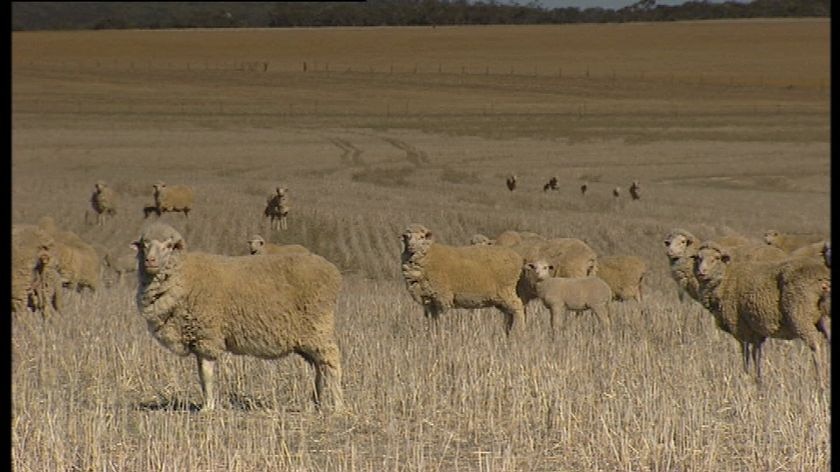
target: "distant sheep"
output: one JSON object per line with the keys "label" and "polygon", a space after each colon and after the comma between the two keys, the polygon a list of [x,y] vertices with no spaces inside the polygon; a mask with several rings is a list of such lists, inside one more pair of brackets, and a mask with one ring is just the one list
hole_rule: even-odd
{"label": "distant sheep", "polygon": [[138,252],[139,283],[136,300],[141,316],[146,320],[150,333],[164,346],[180,356],[195,355],[198,361],[199,375],[205,399],[204,410],[214,410],[216,400],[214,374],[215,361],[225,352],[276,360],[293,352],[299,355],[315,368],[315,403],[321,405],[328,393],[337,409],[342,409],[341,361],[334,328],[334,317],[342,278],[336,267],[321,257],[311,253],[254,257],[234,257],[186,251],[186,243],[180,233],[166,224],[155,222],[145,228],[134,246]]}
{"label": "distant sheep", "polygon": [[639,200],[640,198],[640,185],[638,181],[634,180],[629,188],[629,192],[631,196],[632,200]]}
{"label": "distant sheep", "polygon": [[548,182],[544,185],[543,190],[545,192],[549,190],[551,190],[555,191],[559,190],[558,185],[558,180],[556,176],[550,178]]}
{"label": "distant sheep", "polygon": [[612,191],[612,194],[615,199],[619,198],[621,189],[619,188],[621,187],[614,187]]}
{"label": "distant sheep", "polygon": [[738,261],[731,257],[728,249],[714,243],[707,242],[700,246],[696,255],[695,273],[700,284],[701,302],[714,316],[720,329],[729,333],[740,342],[745,371],[749,371],[749,361],[751,357],[755,367],[757,380],[761,380],[761,355],[763,342],[770,337],[780,339],[802,339],[812,351],[818,378],[821,378],[819,334],[820,330],[829,338],[827,317],[820,308],[820,302],[823,298],[826,282],[830,283],[830,271],[822,262],[806,257],[789,258],[778,261]]}
{"label": "distant sheep", "polygon": [[270,218],[271,229],[287,229],[287,218],[290,208],[288,193],[288,188],[278,186],[275,190],[275,194],[269,195],[264,212],[264,216]]}
{"label": "distant sheep", "polygon": [[103,181],[96,181],[94,191],[91,197],[90,202],[93,209],[97,216],[97,226],[102,226],[104,216],[112,216],[116,214],[116,209],[118,201],[118,194]]}
{"label": "distant sheep", "polygon": [[163,181],[157,181],[153,186],[155,207],[159,215],[166,212],[182,212],[186,218],[192,209],[194,202],[194,192],[191,186],[183,185],[177,185],[167,186]]}
{"label": "distant sheep", "polygon": [[309,252],[308,249],[303,246],[295,244],[287,245],[277,245],[268,243],[259,235],[254,235],[247,241],[250,255],[275,254],[282,254],[305,253]]}
{"label": "distant sheep", "polygon": [[[49,315],[43,311],[49,309],[48,303],[40,303],[39,299],[43,301],[49,298],[60,297],[60,290],[56,289],[57,294],[50,294],[45,284],[52,282],[58,275],[54,265],[54,259],[49,259],[47,266],[42,259],[44,249],[53,252],[55,243],[54,239],[46,231],[34,225],[21,225],[17,224],[12,226],[11,264],[11,297],[12,313],[22,313],[28,310],[40,312],[45,319]],[[61,310],[57,300],[51,306],[57,311]],[[40,289],[40,293],[35,292]]]}
{"label": "distant sheep", "polygon": [[795,234],[789,233],[782,233],[776,230],[766,230],[764,237],[764,241],[769,245],[777,247],[788,253],[790,253],[804,246],[821,241],[825,238],[818,235]]}
{"label": "distant sheep", "polygon": [[610,288],[616,300],[623,301],[633,299],[639,302],[642,302],[642,281],[648,269],[647,263],[641,257],[626,255],[615,255],[613,256],[603,256],[598,258],[597,265],[597,276],[606,282]]}
{"label": "distant sheep", "polygon": [[517,179],[516,175],[510,175],[506,180],[506,184],[509,191],[513,192],[516,188],[517,184]]}
{"label": "distant sheep", "polygon": [[537,296],[550,311],[550,323],[552,334],[554,333],[555,319],[558,313],[568,311],[581,312],[589,309],[603,322],[608,322],[608,305],[613,295],[608,285],[602,280],[596,276],[568,278],[564,277],[552,277],[553,267],[545,261],[526,262],[523,267],[523,276],[535,289]]}
{"label": "distant sheep", "polygon": [[435,320],[448,309],[455,308],[475,309],[493,306],[502,311],[506,319],[505,331],[509,334],[524,323],[524,310],[522,302],[517,294],[517,285],[521,273],[523,259],[515,252],[508,248],[481,245],[456,247],[435,242],[432,232],[422,225],[410,224],[402,234],[401,268],[408,292],[416,302],[423,305],[425,317]]}
{"label": "distant sheep", "polygon": [[580,187],[580,189],[581,195],[585,195],[588,189],[588,185],[587,183],[583,183]]}

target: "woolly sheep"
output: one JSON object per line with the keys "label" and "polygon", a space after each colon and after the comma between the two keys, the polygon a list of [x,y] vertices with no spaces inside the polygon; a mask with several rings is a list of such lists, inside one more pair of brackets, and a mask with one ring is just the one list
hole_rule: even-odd
{"label": "woolly sheep", "polygon": [[517,183],[517,179],[516,175],[510,175],[506,180],[506,184],[508,189],[512,192],[515,190]]}
{"label": "woolly sheep", "polygon": [[608,313],[607,306],[613,295],[608,285],[602,280],[596,276],[580,277],[552,277],[553,267],[545,261],[526,262],[523,267],[523,276],[535,289],[537,296],[550,311],[550,325],[553,336],[556,315],[561,311],[574,311],[578,313],[590,309],[602,322],[606,322]]}
{"label": "woolly sheep", "polygon": [[97,226],[102,226],[104,216],[112,216],[116,214],[116,208],[118,201],[118,194],[103,181],[96,181],[93,193],[90,200],[93,209],[97,215]]}
{"label": "woolly sheep", "polygon": [[640,198],[640,186],[638,181],[634,180],[629,188],[629,192],[631,196],[632,200],[639,200]]}
{"label": "woolly sheep", "polygon": [[622,301],[633,299],[639,302],[642,302],[642,281],[648,269],[647,264],[644,260],[637,256],[623,255],[616,255],[612,256],[598,257],[597,276],[606,282],[613,293],[615,299]]}
{"label": "woolly sheep", "polygon": [[159,181],[153,184],[154,194],[153,193],[156,211],[159,215],[166,212],[183,212],[186,218],[194,205],[194,193],[192,187],[185,185],[177,185],[167,186],[163,181]]}
{"label": "woolly sheep", "polygon": [[401,268],[408,292],[415,301],[423,306],[425,316],[435,321],[449,308],[473,309],[494,306],[506,316],[506,331],[508,335],[524,323],[524,310],[522,302],[517,294],[517,285],[521,272],[523,259],[514,251],[504,247],[478,245],[455,247],[435,242],[432,232],[420,224],[410,224],[401,235],[402,245]]}
{"label": "woolly sheep", "polygon": [[57,262],[53,252],[54,245],[51,240],[50,242],[40,245],[38,253],[38,260],[33,272],[34,276],[31,289],[30,304],[36,311],[41,313],[43,319],[48,320],[53,314],[60,313],[62,306],[62,288],[61,279],[57,267]]}
{"label": "woolly sheep", "polygon": [[[12,312],[21,313],[29,309],[33,311],[40,311],[40,309],[49,309],[45,304],[40,306],[36,303],[39,296],[35,291],[40,282],[47,283],[58,275],[52,262],[46,266],[39,267],[42,262],[42,251],[46,250],[53,251],[55,243],[54,239],[46,231],[34,225],[22,225],[18,224],[12,226],[11,269],[11,296]],[[47,293],[46,287],[41,286],[40,299],[53,298],[57,295]],[[52,307],[57,311],[61,308],[55,302]],[[54,275],[49,275],[49,271],[54,271]],[[46,313],[42,312],[42,316],[46,317]]]}
{"label": "woolly sheep", "polygon": [[797,256],[812,257],[823,260],[824,256],[826,245],[829,241],[821,241],[813,243],[797,248],[790,253],[793,256]]}
{"label": "woolly sheep", "polygon": [[818,235],[795,234],[789,233],[782,233],[776,230],[766,230],[764,236],[764,240],[766,244],[777,247],[788,253],[790,253],[804,246],[823,240],[824,238]]}
{"label": "woolly sheep", "polygon": [[164,346],[179,356],[196,355],[204,399],[204,410],[214,410],[215,404],[214,365],[223,352],[276,360],[293,352],[299,355],[315,368],[315,404],[321,406],[328,395],[336,409],[343,409],[340,353],[335,334],[334,317],[342,278],[336,267],[321,257],[311,253],[234,257],[187,251],[186,243],[180,233],[170,226],[156,221],[145,228],[136,242],[139,282],[136,299],[138,310],[147,323],[151,334]]}
{"label": "woolly sheep", "polygon": [[714,316],[719,328],[729,333],[740,342],[745,371],[749,371],[750,356],[755,366],[757,381],[761,380],[761,356],[763,343],[769,337],[781,339],[802,339],[812,351],[818,378],[821,378],[819,330],[828,336],[827,321],[819,306],[824,290],[824,284],[830,281],[830,272],[822,262],[806,257],[790,258],[777,261],[739,261],[732,258],[728,249],[713,242],[704,242],[699,248],[696,255],[695,273],[700,284],[701,302]]}
{"label": "woolly sheep", "polygon": [[265,242],[264,238],[259,235],[254,235],[247,241],[249,249],[249,253],[252,255],[273,254],[283,254],[304,253],[309,252],[308,249],[303,246],[295,244],[289,245],[277,245]]}
{"label": "woolly sheep", "polygon": [[86,242],[72,231],[59,230],[51,217],[44,217],[39,220],[38,226],[52,236],[56,243],[54,250],[56,259],[56,265],[64,287],[75,288],[80,293],[84,288],[94,291],[98,288],[101,274],[100,258],[94,247]]}
{"label": "woolly sheep", "polygon": [[274,194],[268,196],[266,207],[264,211],[264,216],[270,218],[271,229],[287,229],[287,218],[290,208],[288,196],[288,188],[277,186]]}

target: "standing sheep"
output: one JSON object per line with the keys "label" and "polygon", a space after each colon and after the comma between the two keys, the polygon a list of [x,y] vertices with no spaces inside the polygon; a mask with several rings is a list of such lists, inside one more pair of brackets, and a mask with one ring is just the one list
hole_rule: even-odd
{"label": "standing sheep", "polygon": [[287,245],[277,245],[265,242],[265,240],[259,235],[254,235],[247,241],[249,249],[249,253],[252,255],[273,254],[282,254],[305,253],[309,252],[308,249],[303,246],[295,244]]}
{"label": "standing sheep", "polygon": [[50,242],[40,245],[38,255],[38,261],[34,270],[34,278],[32,283],[30,304],[34,308],[36,312],[40,312],[44,320],[48,320],[53,314],[60,313],[62,306],[62,288],[60,276],[57,268],[56,259],[53,254],[54,243]]}
{"label": "standing sheep", "polygon": [[290,208],[288,195],[288,191],[285,187],[277,186],[274,194],[268,196],[266,207],[264,211],[264,216],[270,218],[271,229],[287,229],[287,218]]}
{"label": "standing sheep", "polygon": [[431,231],[419,224],[411,224],[402,234],[401,270],[409,293],[415,301],[423,306],[425,316],[435,321],[449,308],[475,309],[493,306],[502,311],[506,319],[506,331],[508,335],[524,323],[524,310],[522,302],[517,294],[517,285],[521,273],[523,259],[515,252],[507,248],[483,245],[455,247],[435,242]]}
{"label": "standing sheep", "polygon": [[[52,306],[56,311],[60,311],[60,283],[54,282],[58,277],[52,254],[55,247],[55,241],[44,229],[33,225],[13,225],[12,230],[11,263],[11,296],[12,312],[21,313],[29,309],[41,313],[45,319],[48,314],[44,311],[49,309],[48,303],[42,302],[52,300]],[[44,261],[43,257],[45,253],[50,255],[49,261]]]}
{"label": "standing sheep", "polygon": [[585,181],[580,187],[580,189],[581,195],[585,195],[588,189],[588,185]]}
{"label": "standing sheep", "polygon": [[728,249],[711,242],[701,244],[696,255],[695,273],[700,284],[701,302],[714,316],[720,329],[729,333],[740,342],[745,371],[749,370],[750,356],[755,366],[757,381],[761,380],[761,352],[764,341],[769,337],[780,339],[802,339],[812,351],[818,378],[821,378],[819,331],[830,337],[827,321],[819,305],[823,297],[826,282],[830,283],[830,273],[824,264],[811,258],[800,257],[774,261],[736,261],[730,255]]}
{"label": "standing sheep", "polygon": [[185,241],[177,230],[157,221],[144,229],[139,239],[132,244],[137,250],[139,281],[136,300],[140,314],[146,321],[151,334],[164,346],[180,356],[195,355],[205,400],[204,410],[213,410],[215,406],[214,368],[216,360],[225,352],[276,360],[293,352],[299,355],[315,368],[315,403],[320,406],[328,393],[336,408],[342,410],[341,361],[334,328],[334,315],[342,279],[336,267],[321,257],[310,253],[253,257],[234,257],[187,251]]}
{"label": "standing sheep", "polygon": [[507,177],[506,182],[507,187],[509,191],[513,192],[516,188],[517,184],[517,178],[515,174],[514,174]]}
{"label": "standing sheep", "polygon": [[538,297],[550,312],[550,326],[553,337],[556,315],[562,310],[580,312],[590,310],[603,322],[608,322],[608,304],[613,295],[608,285],[602,280],[596,276],[580,277],[552,277],[553,267],[545,261],[536,261],[523,264],[523,277],[534,289]]}
{"label": "standing sheep", "polygon": [[789,233],[782,233],[776,230],[766,230],[764,236],[764,240],[766,244],[777,247],[788,253],[790,253],[804,246],[821,241],[825,238],[818,235],[795,234]]}
{"label": "standing sheep", "polygon": [[93,209],[97,215],[97,226],[102,226],[104,216],[111,216],[115,215],[118,201],[118,194],[112,189],[103,181],[96,181],[94,191],[91,197],[90,202]]}
{"label": "standing sheep", "polygon": [[638,181],[634,180],[629,188],[629,192],[631,196],[632,200],[639,200],[640,198],[640,186]]}
{"label": "standing sheep", "polygon": [[102,258],[103,265],[115,273],[117,277],[117,283],[121,285],[124,274],[129,273],[136,272],[137,268],[136,253],[132,252],[123,254],[119,256],[114,256],[112,251],[107,251]]}
{"label": "standing sheep", "polygon": [[549,181],[544,185],[543,190],[545,192],[551,190],[555,191],[559,190],[558,185],[558,180],[556,176],[554,176],[549,179]]}
{"label": "standing sheep", "polygon": [[646,262],[638,256],[631,256],[616,255],[598,257],[597,276],[606,282],[612,291],[615,299],[622,301],[633,299],[639,302],[642,302],[642,281],[648,269]]}
{"label": "standing sheep", "polygon": [[194,203],[194,193],[192,187],[185,185],[179,185],[167,186],[163,181],[159,181],[153,184],[154,194],[154,200],[158,215],[167,212],[183,212],[186,219],[192,208]]}
{"label": "standing sheep", "polygon": [[616,199],[618,199],[620,195],[620,187],[617,186],[613,188],[612,193],[613,197]]}

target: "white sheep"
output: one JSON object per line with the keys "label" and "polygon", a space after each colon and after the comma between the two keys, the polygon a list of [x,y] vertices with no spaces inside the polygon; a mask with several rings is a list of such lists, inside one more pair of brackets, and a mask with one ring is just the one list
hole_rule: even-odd
{"label": "white sheep", "polygon": [[290,208],[288,193],[288,189],[279,185],[275,190],[275,194],[269,195],[264,212],[264,216],[270,218],[271,229],[287,229],[287,218]]}
{"label": "white sheep", "polygon": [[340,273],[334,265],[313,253],[234,257],[186,251],[186,243],[180,233],[166,224],[155,222],[145,228],[133,246],[137,249],[139,283],[136,298],[137,306],[151,333],[164,346],[180,356],[195,355],[198,362],[200,380],[205,399],[204,410],[213,410],[215,405],[214,368],[216,360],[225,352],[267,359],[277,359],[292,353],[300,354],[315,370],[315,404],[322,405],[328,393],[336,409],[343,409],[341,381],[341,358],[334,327],[334,318],[341,281]]}
{"label": "white sheep", "polygon": [[804,234],[782,233],[776,230],[771,229],[766,231],[764,235],[764,240],[766,244],[777,247],[788,253],[790,253],[804,246],[824,240],[822,236],[814,234]]}
{"label": "white sheep", "polygon": [[695,273],[700,285],[701,303],[714,316],[719,328],[729,333],[740,342],[745,371],[749,371],[750,357],[754,363],[757,381],[761,380],[761,361],[762,345],[767,338],[790,339],[801,338],[812,351],[818,378],[821,378],[819,331],[830,337],[826,314],[821,311],[820,302],[824,299],[825,283],[830,283],[830,271],[822,262],[808,257],[797,257],[774,261],[760,261],[736,260],[729,254],[729,249],[712,242],[706,242],[700,245],[696,255]]}
{"label": "white sheep", "polygon": [[118,202],[118,194],[103,181],[97,181],[92,195],[90,201],[91,205],[97,216],[97,226],[102,226],[104,216],[112,216],[116,214],[116,209]]}
{"label": "white sheep", "polygon": [[597,276],[606,282],[612,291],[615,299],[622,301],[633,299],[639,302],[642,302],[642,285],[643,279],[648,270],[647,263],[639,257],[628,255],[599,256],[597,263]]}
{"label": "white sheep", "polygon": [[524,322],[524,310],[522,302],[517,294],[517,284],[520,277],[523,259],[516,252],[507,248],[483,245],[454,247],[435,242],[433,235],[425,226],[411,223],[402,234],[401,268],[408,292],[414,300],[423,306],[425,316],[435,321],[449,308],[475,309],[494,306],[506,316],[506,331],[509,335],[514,329],[520,329]]}
{"label": "white sheep", "polygon": [[191,186],[183,185],[177,185],[167,186],[163,181],[159,181],[153,184],[154,194],[153,194],[155,205],[157,215],[167,212],[183,212],[186,218],[192,209],[194,202],[194,192]]}
{"label": "white sheep", "polygon": [[250,255],[275,254],[288,254],[309,252],[308,249],[303,246],[295,244],[287,245],[277,245],[268,243],[259,235],[253,235],[247,242]]}
{"label": "white sheep", "polygon": [[579,313],[590,309],[602,322],[608,322],[608,305],[613,295],[608,285],[602,280],[596,276],[578,277],[552,277],[553,267],[544,260],[525,263],[523,267],[523,276],[535,290],[537,296],[550,311],[550,323],[552,336],[554,332],[555,318],[560,312],[573,311]]}

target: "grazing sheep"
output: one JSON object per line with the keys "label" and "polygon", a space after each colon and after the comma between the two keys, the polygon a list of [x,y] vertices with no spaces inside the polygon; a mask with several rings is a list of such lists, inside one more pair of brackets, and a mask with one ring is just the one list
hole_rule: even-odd
{"label": "grazing sheep", "polygon": [[581,195],[585,195],[588,189],[588,185],[587,183],[583,183],[580,187],[580,189]]}
{"label": "grazing sheep", "polygon": [[795,234],[789,233],[782,233],[776,230],[766,230],[764,236],[764,240],[766,244],[777,247],[788,253],[790,253],[804,246],[821,241],[825,238],[818,235]]}
{"label": "grazing sheep", "polygon": [[470,245],[493,245],[494,241],[482,234],[477,233],[472,236],[470,240]]}
{"label": "grazing sheep", "polygon": [[639,302],[642,302],[642,281],[648,269],[646,262],[638,256],[631,256],[615,255],[613,256],[603,256],[598,258],[597,263],[597,276],[606,282],[612,291],[615,299],[622,301],[633,299]]}
{"label": "grazing sheep", "polygon": [[315,368],[315,403],[320,406],[328,393],[337,409],[343,408],[341,381],[341,360],[334,330],[334,315],[342,278],[336,267],[318,255],[307,253],[253,257],[234,257],[187,251],[185,242],[180,233],[166,224],[155,222],[145,228],[136,242],[139,282],[136,300],[137,306],[151,333],[164,346],[180,356],[195,355],[198,362],[199,376],[205,399],[204,410],[213,410],[215,406],[214,368],[216,360],[225,352],[276,360],[293,352],[299,355]]}
{"label": "grazing sheep", "polygon": [[423,306],[425,316],[435,321],[449,308],[475,309],[494,306],[506,316],[506,331],[508,335],[524,323],[524,310],[522,302],[517,294],[517,284],[520,277],[523,259],[517,253],[508,248],[481,245],[454,247],[435,242],[431,231],[419,224],[410,224],[402,235],[401,270],[409,293],[415,301]]}
{"label": "grazing sheep", "polygon": [[550,311],[550,325],[553,336],[556,316],[561,310],[580,312],[590,309],[603,322],[607,322],[608,304],[613,295],[608,285],[602,280],[596,276],[580,277],[552,277],[553,267],[545,261],[526,262],[523,267],[523,278],[527,280],[528,284],[534,287],[537,296]]}
{"label": "grazing sheep", "polygon": [[802,339],[812,351],[818,378],[821,378],[819,335],[820,330],[829,337],[827,319],[820,307],[820,301],[824,299],[825,283],[830,283],[830,271],[822,262],[806,257],[789,258],[777,261],[736,261],[730,254],[728,249],[713,242],[706,242],[700,245],[696,255],[695,273],[700,284],[701,302],[714,316],[719,328],[729,333],[740,342],[745,371],[749,371],[750,356],[755,366],[757,381],[761,380],[761,352],[764,341],[770,337],[780,339]]}
{"label": "grazing sheep", "polygon": [[116,208],[118,201],[118,194],[103,181],[97,181],[95,184],[95,188],[90,200],[92,206],[97,215],[97,226],[102,226],[103,220],[104,219],[103,215],[108,216],[112,216],[116,214]]}
{"label": "grazing sheep", "polygon": [[629,188],[629,192],[631,196],[632,200],[639,200],[640,198],[640,186],[638,181],[634,180]]}
{"label": "grazing sheep", "polygon": [[548,182],[544,185],[543,190],[545,192],[549,190],[551,190],[555,191],[559,190],[558,185],[558,180],[556,176],[550,178]]}
{"label": "grazing sheep", "polygon": [[617,199],[620,195],[620,187],[614,187],[612,191],[612,195]]}
{"label": "grazing sheep", "polygon": [[506,184],[509,191],[513,192],[515,189],[517,185],[517,179],[516,175],[510,175],[506,180]]}
{"label": "grazing sheep", "polygon": [[155,206],[159,215],[166,212],[182,212],[187,219],[194,203],[194,193],[192,187],[185,185],[179,185],[167,186],[163,181],[159,181],[153,184]]}
{"label": "grazing sheep", "polygon": [[123,254],[118,257],[114,256],[112,252],[107,251],[102,258],[104,266],[114,272],[117,276],[117,283],[121,285],[124,274],[129,273],[137,272],[137,264],[136,253],[132,252]]}
{"label": "grazing sheep", "polygon": [[271,229],[287,229],[287,218],[290,208],[288,196],[288,190],[284,187],[276,187],[275,193],[268,196],[266,207],[264,211],[264,216],[270,218]]}
{"label": "grazing sheep", "polygon": [[254,235],[247,241],[249,249],[249,253],[252,255],[273,254],[282,254],[305,253],[309,253],[308,249],[303,246],[295,244],[287,245],[277,245],[265,242],[265,240],[259,235]]}

